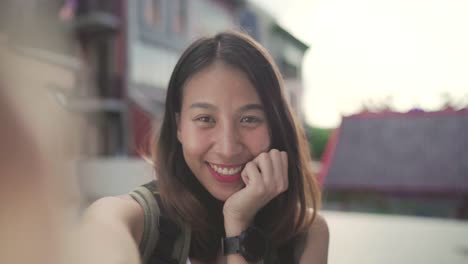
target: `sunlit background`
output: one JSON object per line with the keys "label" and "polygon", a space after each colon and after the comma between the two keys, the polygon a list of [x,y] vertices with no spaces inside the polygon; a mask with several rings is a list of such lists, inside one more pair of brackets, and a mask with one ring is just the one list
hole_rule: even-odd
{"label": "sunlit background", "polygon": [[[131,189],[156,177],[150,166],[142,157],[149,153],[150,141],[161,122],[167,85],[172,70],[183,49],[197,37],[229,29],[239,29],[248,33],[268,49],[278,65],[285,80],[285,90],[292,109],[304,126],[314,160],[311,164],[323,188],[323,213],[329,224],[331,235],[329,263],[468,263],[468,95],[468,2],[463,0],[398,0],[394,1],[296,0],[39,0],[24,1],[3,0],[0,4],[0,83],[2,90],[2,123],[15,125],[2,127],[2,170],[12,176],[0,178],[0,189],[8,205],[18,206],[17,215],[24,221],[0,223],[0,230],[10,231],[16,243],[0,243],[0,252],[10,252],[4,261],[14,259],[22,242],[28,235],[14,230],[27,226],[27,215],[33,219],[41,212],[42,223],[53,217],[48,213],[51,208],[61,211],[65,208],[69,218],[100,197],[128,193]],[[15,202],[10,194],[25,192],[20,186],[33,186],[24,178],[15,176],[37,172],[34,166],[24,166],[25,153],[29,153],[47,168],[53,168],[53,177],[41,170],[37,181],[51,184],[28,190],[60,202],[55,207],[42,200]],[[12,147],[11,134],[17,135],[17,142],[35,142]],[[27,246],[33,248],[41,236],[35,235]],[[4,188],[16,179],[20,179],[15,188]],[[15,166],[22,169],[16,175],[11,173]],[[31,226],[31,233],[42,225]]]}
{"label": "sunlit background", "polygon": [[416,0],[377,1],[369,0],[346,1],[342,0],[312,0],[308,1],[292,0],[287,3],[277,0],[252,0],[273,14],[285,28],[311,46],[304,58],[304,78],[305,94],[303,102],[306,120],[312,124],[321,127],[335,127],[339,124],[341,116],[359,112],[370,101],[381,104],[386,104],[396,111],[407,111],[413,108],[421,108],[425,110],[438,110],[444,107],[448,96],[453,103],[460,107],[468,105],[468,1],[461,0],[436,0],[432,1]]}

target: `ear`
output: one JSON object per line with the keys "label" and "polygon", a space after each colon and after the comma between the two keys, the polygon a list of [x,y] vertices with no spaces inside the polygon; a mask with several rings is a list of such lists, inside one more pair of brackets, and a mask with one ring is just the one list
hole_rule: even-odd
{"label": "ear", "polygon": [[181,142],[181,138],[180,125],[180,113],[175,113],[176,126],[177,130],[177,137],[179,141],[180,142]]}

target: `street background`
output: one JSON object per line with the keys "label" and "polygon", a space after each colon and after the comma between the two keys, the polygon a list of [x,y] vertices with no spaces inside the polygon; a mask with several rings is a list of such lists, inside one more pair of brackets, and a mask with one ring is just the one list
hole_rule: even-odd
{"label": "street background", "polygon": [[328,222],[330,231],[329,263],[468,263],[468,59],[467,4],[463,1],[361,1],[350,3],[343,1],[319,1],[207,0],[40,0],[22,1],[4,0],[0,5],[0,71],[1,163],[0,196],[2,202],[0,229],[5,238],[0,243],[0,263],[64,263],[70,253],[65,245],[73,241],[72,229],[84,208],[100,197],[122,194],[156,177],[147,159],[150,143],[161,122],[167,82],[178,57],[184,48],[197,37],[228,29],[239,29],[251,35],[266,47],[277,63],[285,80],[285,89],[292,109],[304,126],[314,160],[311,164],[323,189],[323,214]]}

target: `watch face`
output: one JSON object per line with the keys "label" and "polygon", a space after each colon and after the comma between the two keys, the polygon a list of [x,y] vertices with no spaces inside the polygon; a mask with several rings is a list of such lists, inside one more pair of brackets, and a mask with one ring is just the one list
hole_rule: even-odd
{"label": "watch face", "polygon": [[267,241],[264,234],[257,228],[253,227],[249,227],[243,234],[241,241],[241,247],[240,252],[247,261],[251,262],[255,262],[261,260],[264,256],[266,252],[267,246]]}

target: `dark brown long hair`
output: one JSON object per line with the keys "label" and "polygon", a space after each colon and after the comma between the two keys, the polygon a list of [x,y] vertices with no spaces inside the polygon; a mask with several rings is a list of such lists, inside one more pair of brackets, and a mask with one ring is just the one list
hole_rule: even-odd
{"label": "dark brown long hair", "polygon": [[[190,256],[197,259],[209,261],[216,257],[224,230],[222,210],[223,204],[210,195],[198,181],[189,168],[184,159],[181,145],[177,138],[176,116],[181,110],[184,85],[190,77],[217,61],[243,71],[255,88],[264,107],[271,137],[271,147],[288,153],[288,167],[289,187],[287,191],[277,196],[258,212],[255,219],[255,224],[264,230],[271,239],[273,247],[280,248],[300,232],[305,231],[313,221],[320,203],[320,190],[311,170],[309,149],[303,129],[295,119],[285,98],[281,74],[273,60],[264,48],[250,37],[242,33],[230,31],[199,39],[190,45],[181,56],[171,76],[166,97],[165,112],[158,138],[156,142],[154,159],[160,192],[164,204],[174,216],[190,224],[192,228],[192,238]],[[313,216],[308,212],[308,208],[313,208]]]}

